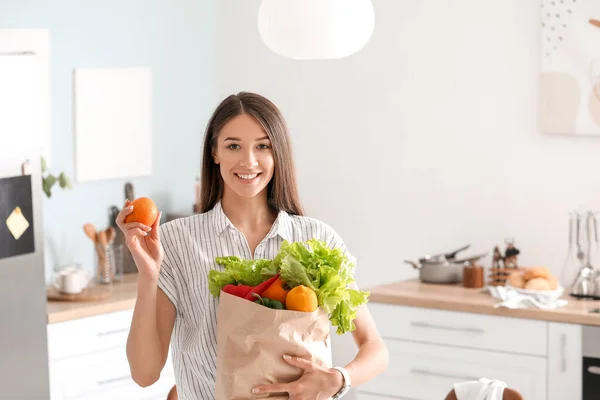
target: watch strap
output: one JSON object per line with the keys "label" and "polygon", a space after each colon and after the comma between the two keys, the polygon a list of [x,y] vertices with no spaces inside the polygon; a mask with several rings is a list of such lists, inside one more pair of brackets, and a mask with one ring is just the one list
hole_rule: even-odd
{"label": "watch strap", "polygon": [[336,400],[341,398],[349,391],[351,384],[350,376],[349,375],[345,368],[341,367],[334,367],[332,368],[337,370],[342,374],[344,382],[342,387],[339,392],[334,395],[331,399]]}

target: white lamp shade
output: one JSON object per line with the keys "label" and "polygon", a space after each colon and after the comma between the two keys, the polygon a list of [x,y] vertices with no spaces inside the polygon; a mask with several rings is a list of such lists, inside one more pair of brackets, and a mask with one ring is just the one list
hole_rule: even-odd
{"label": "white lamp shade", "polygon": [[339,59],[357,52],[367,44],[371,37],[374,27],[374,11],[371,0],[263,0],[260,6],[258,16],[258,24],[259,32],[265,44],[277,54],[294,59]]}

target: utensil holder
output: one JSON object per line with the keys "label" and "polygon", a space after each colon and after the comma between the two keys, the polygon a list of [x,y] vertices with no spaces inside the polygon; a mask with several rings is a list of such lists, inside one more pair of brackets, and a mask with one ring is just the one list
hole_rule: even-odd
{"label": "utensil holder", "polygon": [[97,244],[96,247],[96,272],[97,282],[101,284],[110,284],[114,281],[115,275],[115,262],[114,251],[113,246],[109,244],[105,245]]}

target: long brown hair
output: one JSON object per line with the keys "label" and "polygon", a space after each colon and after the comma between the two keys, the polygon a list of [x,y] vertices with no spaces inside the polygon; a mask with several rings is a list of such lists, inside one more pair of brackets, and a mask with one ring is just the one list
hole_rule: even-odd
{"label": "long brown hair", "polygon": [[203,146],[201,178],[201,191],[199,201],[196,210],[201,213],[209,211],[223,196],[224,184],[220,171],[212,156],[213,152],[217,145],[217,138],[223,127],[232,119],[242,114],[246,114],[254,118],[262,127],[268,136],[271,142],[274,161],[274,174],[267,188],[268,205],[276,211],[282,210],[294,215],[305,215],[299,199],[292,148],[287,125],[279,109],[268,99],[258,94],[247,92],[241,92],[229,96],[222,101],[211,116],[206,129]]}

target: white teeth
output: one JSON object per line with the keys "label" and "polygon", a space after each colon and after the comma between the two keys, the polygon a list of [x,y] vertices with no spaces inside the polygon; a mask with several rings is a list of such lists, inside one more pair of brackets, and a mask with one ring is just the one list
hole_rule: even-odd
{"label": "white teeth", "polygon": [[253,179],[259,174],[235,174],[239,177],[243,179],[247,179],[248,180]]}

